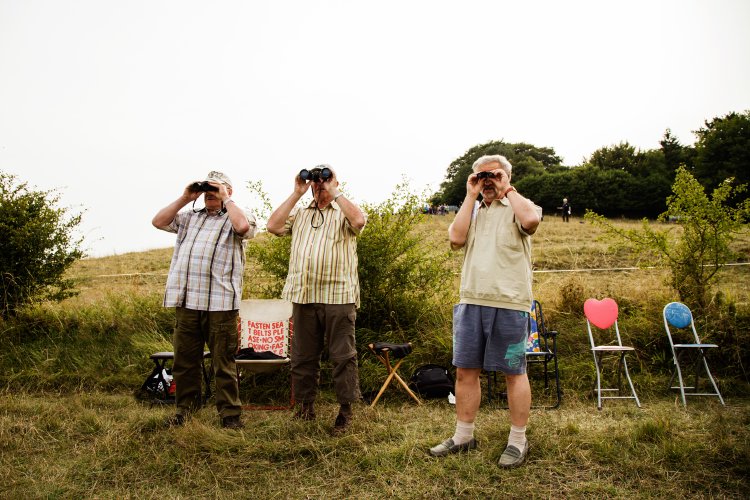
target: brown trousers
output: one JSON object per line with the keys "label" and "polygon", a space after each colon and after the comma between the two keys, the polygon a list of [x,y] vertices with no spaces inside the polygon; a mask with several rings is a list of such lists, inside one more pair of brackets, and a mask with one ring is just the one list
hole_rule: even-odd
{"label": "brown trousers", "polygon": [[241,406],[234,355],[237,351],[237,339],[238,311],[200,311],[177,307],[176,312],[176,321],[173,338],[175,358],[173,368],[173,375],[176,386],[176,413],[186,415],[200,408],[202,395],[202,369],[204,344],[207,344],[212,356],[212,366],[216,389],[215,399],[218,413],[222,417],[241,415]]}
{"label": "brown trousers", "polygon": [[295,400],[302,403],[312,403],[317,395],[320,373],[320,361],[327,340],[329,357],[332,364],[332,374],[337,400],[340,404],[352,403],[360,399],[355,331],[356,308],[354,304],[301,304],[293,303],[293,314],[294,336],[292,342],[291,369]]}

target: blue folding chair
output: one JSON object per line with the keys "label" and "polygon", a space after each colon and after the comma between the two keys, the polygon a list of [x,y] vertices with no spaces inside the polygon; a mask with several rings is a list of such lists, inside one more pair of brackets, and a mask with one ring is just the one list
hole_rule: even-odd
{"label": "blue folding chair", "polygon": [[[672,352],[675,369],[668,384],[670,389],[679,389],[683,405],[686,406],[686,396],[717,396],[723,406],[725,404],[709,368],[706,358],[706,351],[715,348],[719,348],[717,344],[702,343],[695,328],[693,316],[689,308],[681,302],[671,302],[664,307],[663,314],[665,328]],[[689,328],[692,332],[694,343],[675,343],[670,326],[675,329],[675,335]],[[705,369],[706,376],[713,388],[713,392],[699,392],[699,382],[701,366]],[[683,366],[691,365],[694,373],[694,384],[686,387],[683,376]],[[671,386],[676,376],[679,385]]]}

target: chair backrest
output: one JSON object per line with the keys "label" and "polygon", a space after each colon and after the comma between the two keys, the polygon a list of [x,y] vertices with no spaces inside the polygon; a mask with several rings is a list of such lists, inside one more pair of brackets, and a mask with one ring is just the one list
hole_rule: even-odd
{"label": "chair backrest", "polygon": [[292,313],[292,302],[276,299],[250,299],[242,301],[240,305],[239,348],[252,348],[257,352],[270,352],[285,358],[289,356],[289,346],[293,328],[291,319]]}
{"label": "chair backrest", "polygon": [[600,330],[605,331],[614,329],[617,345],[622,346],[621,338],[617,321],[619,313],[617,302],[610,298],[606,298],[601,300],[590,298],[584,302],[584,313],[587,323],[587,329],[592,349],[597,345],[595,341],[591,326],[592,324]]}
{"label": "chair backrest", "polygon": [[671,345],[675,344],[670,327],[680,330],[689,328],[692,332],[695,344],[699,344],[700,340],[697,334],[692,313],[690,309],[685,304],[678,302],[671,302],[664,307],[663,312],[663,316],[665,328],[667,334]]}
{"label": "chair backrest", "polygon": [[541,315],[541,307],[538,301],[534,300],[532,304],[529,317],[530,319],[530,327],[526,347],[526,352],[541,352],[539,335],[541,323],[543,326],[543,319]]}

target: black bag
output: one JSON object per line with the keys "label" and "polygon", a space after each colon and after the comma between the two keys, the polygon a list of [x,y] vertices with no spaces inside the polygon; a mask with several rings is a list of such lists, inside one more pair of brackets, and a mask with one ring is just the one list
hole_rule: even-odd
{"label": "black bag", "polygon": [[441,366],[432,364],[428,364],[420,367],[415,371],[410,380],[410,388],[424,398],[443,398],[454,392],[454,380],[449,370]]}

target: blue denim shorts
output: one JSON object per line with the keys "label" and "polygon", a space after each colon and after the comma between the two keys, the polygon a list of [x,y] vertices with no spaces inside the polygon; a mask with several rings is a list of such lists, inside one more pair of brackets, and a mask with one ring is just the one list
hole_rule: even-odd
{"label": "blue denim shorts", "polygon": [[453,365],[462,368],[482,368],[487,371],[501,371],[506,374],[517,375],[526,373],[526,344],[529,333],[529,313],[521,311],[469,304],[455,304],[453,311]]}

